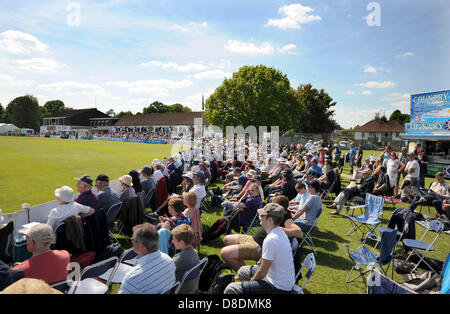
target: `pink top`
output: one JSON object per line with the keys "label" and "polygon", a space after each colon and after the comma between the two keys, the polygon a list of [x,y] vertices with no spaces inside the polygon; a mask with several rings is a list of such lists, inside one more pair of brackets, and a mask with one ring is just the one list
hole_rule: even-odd
{"label": "pink top", "polygon": [[189,208],[188,214],[188,218],[190,221],[191,228],[193,229],[195,235],[193,243],[193,247],[197,249],[198,250],[200,249],[200,245],[202,234],[202,225],[201,221],[200,212],[198,208]]}

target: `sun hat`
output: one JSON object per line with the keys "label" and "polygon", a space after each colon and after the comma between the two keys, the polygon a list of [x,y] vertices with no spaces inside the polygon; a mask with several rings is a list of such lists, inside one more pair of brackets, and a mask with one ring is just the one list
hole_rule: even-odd
{"label": "sun hat", "polygon": [[130,187],[133,186],[132,181],[132,177],[129,175],[125,175],[120,178],[120,182],[121,182],[126,185]]}
{"label": "sun hat", "polygon": [[184,177],[188,178],[192,180],[193,179],[193,175],[192,172],[188,172],[188,173],[182,175],[182,177]]}
{"label": "sun hat", "polygon": [[75,180],[83,182],[92,187],[93,186],[93,182],[92,178],[88,175],[84,175],[80,178],[74,178]]}
{"label": "sun hat", "polygon": [[52,243],[54,235],[54,234],[53,230],[51,226],[45,223],[41,223],[41,224],[36,225],[29,229],[28,229],[23,233],[28,237],[32,239],[32,240],[36,242],[44,245],[48,245]]}
{"label": "sun hat", "polygon": [[74,194],[73,189],[68,186],[64,186],[60,188],[55,190],[54,192],[56,197],[57,198],[62,201],[69,203],[73,201],[73,196]]}
{"label": "sun hat", "polygon": [[46,282],[41,279],[29,278],[22,278],[5,288],[0,294],[61,294],[63,293],[49,286]]}
{"label": "sun hat", "polygon": [[254,176],[258,173],[254,170],[252,169],[248,171],[247,174],[248,175]]}

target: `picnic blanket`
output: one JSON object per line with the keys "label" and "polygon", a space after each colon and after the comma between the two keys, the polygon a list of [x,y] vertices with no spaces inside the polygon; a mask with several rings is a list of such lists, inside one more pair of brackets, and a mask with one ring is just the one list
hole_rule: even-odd
{"label": "picnic blanket", "polygon": [[[425,215],[422,216],[426,219],[424,220],[416,220],[416,223],[423,227],[423,228],[428,229],[429,229],[430,223],[430,222],[434,220],[434,219]],[[444,231],[443,233],[450,235],[450,230],[446,230],[448,231]],[[432,232],[434,232],[434,230],[430,230]]]}

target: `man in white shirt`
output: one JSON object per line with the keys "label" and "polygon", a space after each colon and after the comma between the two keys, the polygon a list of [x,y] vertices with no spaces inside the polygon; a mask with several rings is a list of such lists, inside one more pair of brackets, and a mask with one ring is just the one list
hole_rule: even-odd
{"label": "man in white shirt", "polygon": [[[242,281],[229,284],[225,289],[224,294],[276,294],[291,293],[295,283],[295,272],[290,241],[286,235],[280,228],[281,223],[285,212],[283,207],[274,203],[269,203],[264,208],[258,209],[259,218],[262,226],[265,230],[267,234],[262,246],[262,256],[260,265],[244,266],[239,269],[238,275]],[[246,274],[250,273],[251,277],[250,281],[245,281]]]}
{"label": "man in white shirt", "polygon": [[420,171],[420,166],[418,162],[415,158],[415,154],[413,152],[409,152],[407,156],[408,156],[408,161],[404,170],[407,174],[407,175],[404,180],[408,179],[411,180],[412,185],[414,186],[414,185],[418,186],[419,185]]}

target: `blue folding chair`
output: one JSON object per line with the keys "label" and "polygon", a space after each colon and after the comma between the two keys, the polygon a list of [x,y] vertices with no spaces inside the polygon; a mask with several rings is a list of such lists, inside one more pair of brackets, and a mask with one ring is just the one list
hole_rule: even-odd
{"label": "blue folding chair", "polygon": [[[352,225],[352,230],[346,235],[349,236],[354,232],[359,230],[362,234],[362,238],[364,238],[366,233],[369,232],[373,233],[377,225],[381,223],[379,216],[383,214],[384,202],[384,197],[378,197],[366,192],[365,205],[361,206],[346,206],[347,212],[346,216],[350,221]],[[363,215],[357,217],[348,215],[349,210],[353,210],[358,208],[365,208],[365,211]]]}
{"label": "blue folding chair", "polygon": [[[430,270],[434,269],[426,262],[425,257],[427,253],[434,250],[433,246],[443,231],[444,227],[443,223],[436,219],[431,221],[429,227],[419,240],[409,239],[403,239],[404,246],[409,247],[412,251],[408,256],[405,262],[409,260],[411,256],[416,255],[419,257],[419,260],[415,267],[411,271],[412,274],[421,263],[422,262],[428,266]],[[431,243],[428,243],[423,240],[430,231],[434,231],[437,234]],[[424,251],[423,255],[417,251]]]}
{"label": "blue folding chair", "polygon": [[[347,250],[347,254],[354,263],[346,281],[347,283],[351,282],[364,275],[371,270],[369,269],[364,272],[361,270],[361,266],[378,267],[386,276],[389,269],[390,265],[393,260],[393,254],[395,247],[397,232],[397,230],[389,229],[382,233],[380,245],[381,249],[379,254],[372,251],[368,249],[365,245],[361,245],[358,249],[354,250],[347,245],[343,245]],[[350,280],[351,275],[354,269],[359,270],[360,275]],[[386,269],[383,267],[387,265]]]}
{"label": "blue folding chair", "polygon": [[176,288],[174,292],[174,294],[178,294],[183,286],[185,282],[199,278],[208,260],[206,257],[205,257],[192,267],[190,269],[186,270],[181,279],[179,284]]}

